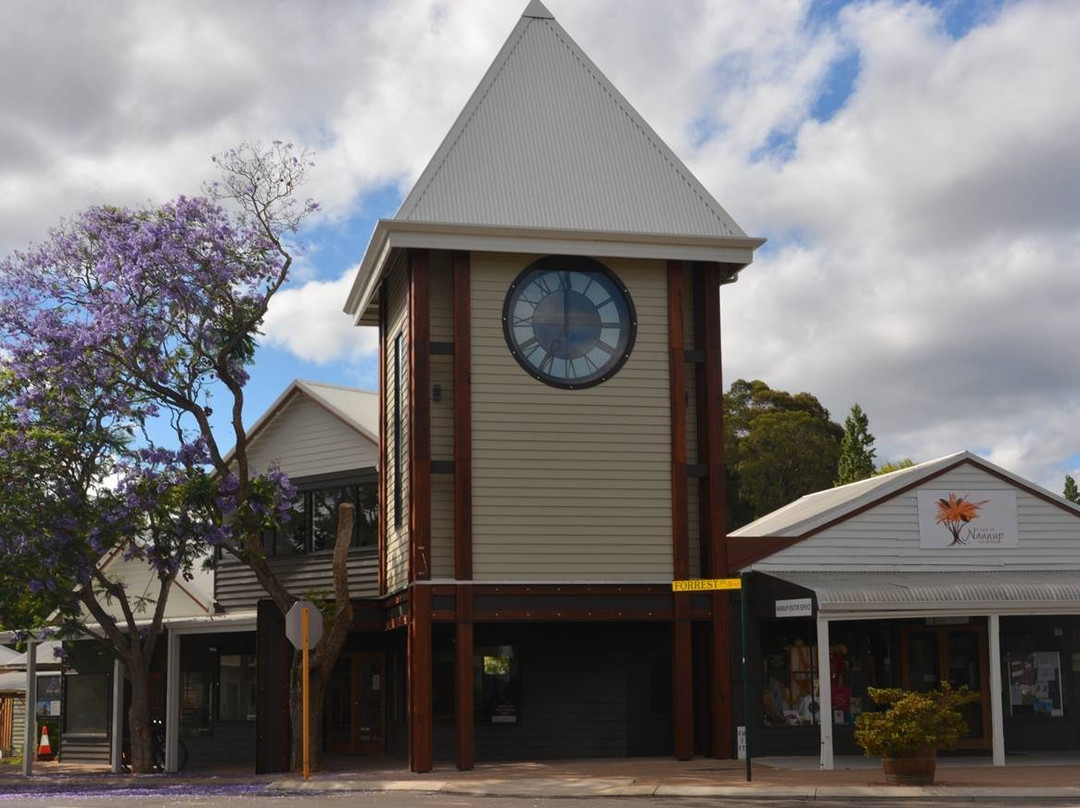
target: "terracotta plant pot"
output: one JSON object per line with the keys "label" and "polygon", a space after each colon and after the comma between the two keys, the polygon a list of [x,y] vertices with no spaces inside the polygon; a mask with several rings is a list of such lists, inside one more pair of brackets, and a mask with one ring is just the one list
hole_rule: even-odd
{"label": "terracotta plant pot", "polygon": [[911,752],[882,757],[883,767],[887,784],[900,785],[932,785],[935,779],[936,767],[936,749],[928,747]]}

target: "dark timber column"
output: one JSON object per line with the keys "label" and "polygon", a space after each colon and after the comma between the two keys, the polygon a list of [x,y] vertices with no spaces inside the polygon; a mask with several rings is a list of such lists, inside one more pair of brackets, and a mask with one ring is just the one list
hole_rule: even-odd
{"label": "dark timber column", "polygon": [[455,596],[456,612],[456,686],[455,709],[456,737],[456,762],[458,770],[472,770],[475,760],[475,728],[474,724],[472,586],[460,582],[472,580],[471,419],[470,253],[457,251],[453,255],[453,297],[452,301],[454,353],[453,424],[454,450],[454,565],[457,584]]}
{"label": "dark timber column", "polygon": [[430,394],[430,314],[429,257],[427,250],[409,250],[410,283],[409,314],[411,350],[410,402],[410,581],[430,580],[431,453],[430,449],[431,419]]}
{"label": "dark timber column", "polygon": [[473,677],[473,659],[474,637],[472,617],[472,586],[459,584],[456,589],[456,685],[455,708],[456,736],[456,763],[459,770],[473,770],[475,759],[475,731]]}
{"label": "dark timber column", "polygon": [[[686,362],[683,323],[683,263],[678,261],[668,261],[668,321],[671,439],[671,465],[673,578],[681,580],[689,577],[689,548],[686,452],[686,398],[685,385]],[[691,626],[689,619],[689,594],[677,592],[674,597],[674,618],[672,636],[674,753],[677,759],[688,760],[694,755],[693,673]]]}
{"label": "dark timber column", "polygon": [[387,283],[384,279],[379,287],[378,296],[379,362],[379,465],[380,469],[378,489],[378,591],[380,596],[385,595],[387,587],[386,578],[386,534],[388,529],[387,508],[387,476],[384,470],[388,467],[387,458],[387,421],[388,417],[387,374],[387,360],[386,356],[388,319],[387,309],[388,303]]}
{"label": "dark timber column", "polygon": [[[720,301],[721,266],[715,263],[695,265],[695,339],[704,359],[698,366],[697,382],[699,430],[699,463],[706,466],[706,476],[702,483],[702,564],[705,577],[718,578],[728,576],[726,536],[726,512],[723,453],[723,395],[721,365]],[[731,695],[732,680],[730,666],[730,601],[728,592],[714,592],[712,596],[711,651],[711,735],[708,746],[713,757],[733,758],[733,721]]]}
{"label": "dark timber column", "polygon": [[416,772],[429,772],[433,767],[432,624],[430,587],[425,584],[412,584],[410,591],[410,617],[408,633],[408,658],[409,676],[408,689],[409,707],[408,712],[409,726],[408,741],[410,770]]}

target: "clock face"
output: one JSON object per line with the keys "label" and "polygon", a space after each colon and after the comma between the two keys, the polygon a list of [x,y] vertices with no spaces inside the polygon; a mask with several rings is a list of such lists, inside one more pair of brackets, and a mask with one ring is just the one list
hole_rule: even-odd
{"label": "clock face", "polygon": [[511,352],[525,370],[539,380],[556,387],[578,389],[599,384],[617,372],[631,352],[636,334],[636,315],[631,298],[620,280],[599,262],[588,258],[553,256],[538,260],[524,270],[512,284],[505,300],[503,318],[505,336]]}

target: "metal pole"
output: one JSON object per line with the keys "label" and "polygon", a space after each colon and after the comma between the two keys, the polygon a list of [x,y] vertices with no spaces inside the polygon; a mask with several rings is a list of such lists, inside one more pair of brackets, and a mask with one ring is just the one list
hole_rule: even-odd
{"label": "metal pole", "polygon": [[302,607],[301,612],[302,677],[302,726],[303,764],[303,778],[306,780],[310,778],[310,715],[309,692],[309,611],[307,607]]}
{"label": "metal pole", "polygon": [[752,782],[751,743],[751,719],[749,711],[750,698],[749,691],[748,618],[746,579],[745,573],[740,573],[740,609],[742,641],[743,712],[746,776],[746,782]]}
{"label": "metal pole", "polygon": [[118,774],[121,770],[122,756],[124,674],[123,664],[118,656],[114,661],[113,668],[111,726],[111,742],[110,747],[111,771]]}
{"label": "metal pole", "polygon": [[26,694],[24,740],[22,771],[23,775],[28,777],[32,775],[33,762],[36,750],[36,736],[37,722],[36,717],[37,683],[36,660],[38,643],[32,639],[27,642]]}

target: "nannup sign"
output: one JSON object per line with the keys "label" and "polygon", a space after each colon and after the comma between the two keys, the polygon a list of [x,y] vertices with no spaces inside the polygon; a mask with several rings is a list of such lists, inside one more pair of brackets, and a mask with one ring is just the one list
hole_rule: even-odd
{"label": "nannup sign", "polygon": [[980,549],[1004,547],[1017,548],[1019,544],[1016,491],[936,490],[919,490],[917,494],[919,513],[920,547],[926,549]]}

